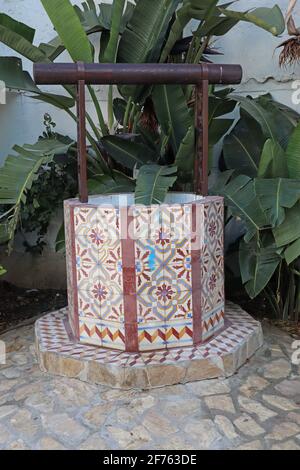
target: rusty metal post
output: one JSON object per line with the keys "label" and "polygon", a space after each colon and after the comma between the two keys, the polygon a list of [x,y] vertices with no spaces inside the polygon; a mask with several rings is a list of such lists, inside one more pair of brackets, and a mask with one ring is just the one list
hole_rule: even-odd
{"label": "rusty metal post", "polygon": [[195,86],[195,121],[196,143],[196,148],[194,166],[194,190],[196,194],[206,196],[208,193],[208,171],[209,149],[209,137],[208,133],[209,119],[209,84],[208,80],[203,80],[200,84]]}
{"label": "rusty metal post", "polygon": [[86,127],[85,104],[85,80],[79,80],[77,87],[77,128],[78,140],[77,144],[78,150],[78,172],[79,194],[79,198],[80,202],[84,203],[88,202],[87,174],[87,158],[86,135]]}

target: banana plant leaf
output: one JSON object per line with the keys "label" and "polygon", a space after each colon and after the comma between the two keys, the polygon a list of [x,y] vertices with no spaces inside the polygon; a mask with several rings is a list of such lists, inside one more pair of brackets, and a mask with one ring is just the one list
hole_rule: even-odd
{"label": "banana plant leaf", "polygon": [[55,138],[41,139],[33,145],[15,146],[13,148],[15,154],[9,155],[6,159],[3,167],[0,168],[0,204],[7,205],[12,205],[12,207],[8,212],[0,216],[0,222],[1,242],[12,240],[17,225],[21,203],[26,203],[27,192],[38,177],[38,173],[42,165],[50,163],[56,155],[66,152],[74,142],[67,137],[61,139]]}
{"label": "banana plant leaf", "polygon": [[269,139],[265,143],[259,164],[258,173],[258,178],[284,178],[288,177],[287,159],[286,159],[284,150],[277,141]]}
{"label": "banana plant leaf", "polygon": [[254,185],[256,194],[258,197],[261,205],[272,227],[278,227],[284,222],[286,209],[291,209],[297,202],[300,198],[300,180],[292,180],[287,178],[263,179],[258,178],[254,180]]}
{"label": "banana plant leaf", "polygon": [[272,104],[270,100],[261,97],[254,99],[250,97],[244,97],[235,95],[231,95],[231,99],[236,99],[240,104],[241,108],[260,124],[262,130],[266,138],[269,138],[275,141],[277,140],[282,147],[285,148],[289,138],[295,128],[289,117],[286,113],[280,111],[277,106]]}
{"label": "banana plant leaf", "polygon": [[92,48],[85,31],[81,24],[78,16],[69,0],[41,0],[43,6],[60,38],[74,61],[93,62]]}
{"label": "banana plant leaf", "polygon": [[203,22],[206,17],[207,21],[214,12],[218,1],[214,0],[207,0],[199,2],[198,0],[183,0],[181,8],[177,10],[175,15],[175,19],[171,27],[168,38],[163,50],[160,59],[161,64],[166,61],[173,48],[176,43],[181,37],[186,26],[187,26],[191,19],[201,20]]}
{"label": "banana plant leaf", "polygon": [[23,91],[32,93],[37,96],[32,96],[33,99],[38,99],[61,109],[72,108],[75,104],[75,100],[71,97],[43,92],[36,86],[28,72],[22,70],[22,60],[16,57],[0,57],[0,78],[5,84],[7,89],[14,90]]}
{"label": "banana plant leaf", "polygon": [[285,219],[283,223],[277,227],[273,229],[273,233],[276,243],[277,247],[283,247],[292,243],[296,240],[300,238],[300,202],[299,202],[291,208],[286,211]]}
{"label": "banana plant leaf", "polygon": [[149,165],[145,165],[140,168],[137,180],[135,195],[135,200],[136,204],[150,205],[153,204],[160,204],[164,202],[167,193],[174,184],[177,178],[175,174],[178,169],[174,166],[161,166],[154,164]]}
{"label": "banana plant leaf", "polygon": [[127,168],[133,170],[147,163],[151,162],[156,161],[158,157],[150,148],[145,145],[131,141],[129,141],[117,136],[108,136],[101,139],[101,143],[107,152],[114,160],[122,165]]}
{"label": "banana plant leaf", "polygon": [[289,141],[286,152],[286,156],[289,176],[292,178],[296,178],[300,179],[300,122],[295,129]]}
{"label": "banana plant leaf", "polygon": [[223,153],[227,169],[234,169],[237,174],[246,174],[249,176],[253,177],[257,176],[258,168],[262,150],[265,142],[265,138],[260,126],[254,119],[242,110],[241,113],[241,118],[230,134],[225,137],[223,148]]}
{"label": "banana plant leaf", "polygon": [[[131,18],[120,40],[118,51],[117,62],[126,63],[137,63],[156,62],[159,58],[165,37],[171,20],[180,0],[151,0],[151,3],[147,0],[139,0],[134,10]],[[120,89],[122,95],[127,98],[131,97],[134,102],[141,101],[145,88],[140,86],[122,86]]]}
{"label": "banana plant leaf", "polygon": [[113,177],[106,175],[102,175],[89,180],[88,181],[88,186],[89,194],[95,195],[100,194],[122,193],[133,192],[135,188],[135,181],[128,177],[117,171],[113,171]]}
{"label": "banana plant leaf", "polygon": [[245,237],[245,241],[250,241],[258,230],[268,227],[268,221],[256,195],[254,183],[250,178],[244,175],[239,175],[222,188],[219,186],[218,188],[222,196],[224,196],[233,216],[243,219],[247,230]]}
{"label": "banana plant leaf", "polygon": [[116,58],[117,48],[119,40],[119,36],[121,31],[121,26],[124,8],[125,4],[125,0],[114,0],[112,7],[112,18],[111,23],[110,36],[104,55],[103,61],[106,62],[114,63]]}
{"label": "banana plant leaf", "polygon": [[289,246],[288,247],[284,252],[284,256],[287,263],[289,265],[293,262],[298,258],[300,257],[300,238],[299,238]]}
{"label": "banana plant leaf", "polygon": [[190,126],[185,137],[184,138],[181,143],[175,158],[175,164],[178,169],[178,175],[181,181],[186,182],[191,182],[193,173],[193,164],[195,156],[195,131],[194,126]]}
{"label": "banana plant leaf", "polygon": [[27,41],[31,43],[33,43],[34,38],[35,34],[35,29],[34,29],[27,25],[21,22],[15,20],[9,16],[3,13],[0,13],[0,29],[2,29],[3,28],[15,33],[22,37]]}
{"label": "banana plant leaf", "polygon": [[7,15],[0,15],[0,41],[7,46],[23,56],[33,62],[45,62],[49,61],[47,57],[43,51],[37,47],[32,44],[33,39],[34,35],[34,30],[26,25],[22,23],[17,22],[12,18]]}
{"label": "banana plant leaf", "polygon": [[262,237],[259,245],[255,239],[250,243],[246,243],[242,240],[240,244],[239,258],[242,280],[245,285],[246,290],[250,298],[255,298],[267,285],[274,274],[281,260],[281,257],[274,242],[273,238],[268,235]]}
{"label": "banana plant leaf", "polygon": [[270,8],[262,7],[247,11],[243,13],[226,9],[219,7],[219,11],[224,15],[229,18],[235,19],[239,21],[244,21],[249,22],[271,33],[275,36],[279,36],[284,32],[285,28],[285,21],[282,13],[278,5],[273,6],[275,7]]}
{"label": "banana plant leaf", "polygon": [[152,97],[157,118],[162,129],[165,135],[170,136],[170,141],[175,155],[178,151],[181,143],[193,122],[182,87],[179,85],[168,85],[170,86],[161,85],[153,88]]}

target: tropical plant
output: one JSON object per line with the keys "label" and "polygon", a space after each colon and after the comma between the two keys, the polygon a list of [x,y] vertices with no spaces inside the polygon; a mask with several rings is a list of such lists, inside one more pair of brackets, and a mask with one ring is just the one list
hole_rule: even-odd
{"label": "tropical plant", "polygon": [[298,320],[300,311],[300,163],[299,159],[300,145],[300,116],[295,112],[272,100],[270,95],[265,95],[256,99],[235,97],[241,102],[242,116],[237,125],[225,139],[223,151],[225,171],[220,174],[214,190],[224,195],[227,207],[226,224],[227,232],[236,235],[228,249],[229,264],[232,269],[232,256],[234,252],[239,258],[239,268],[238,272],[249,296],[253,298],[262,292],[268,299],[275,314],[280,317]]}
{"label": "tropical plant", "polygon": [[[82,7],[73,6],[69,0],[40,0],[54,27],[57,36],[47,44],[34,45],[35,30],[4,14],[0,14],[0,41],[24,57],[34,62],[51,63],[66,49],[73,61],[96,62],[175,62],[198,63],[218,52],[211,48],[212,38],[224,35],[240,21],[250,22],[274,35],[280,35],[285,29],[284,19],[278,5],[271,8],[262,7],[243,12],[230,10],[231,3],[223,3],[218,0],[140,0],[133,1],[115,0],[111,4],[103,3],[98,5],[92,0],[83,1]],[[119,86],[120,97],[115,98],[112,85],[108,90],[108,121],[106,123],[93,86],[89,86],[88,90],[95,107],[96,122],[88,112],[86,116],[90,129],[87,134],[89,186],[90,192],[136,191],[137,200],[150,203],[162,201],[171,185],[180,191],[191,187],[194,153],[194,125],[192,116],[193,98],[193,87],[167,86],[148,87],[140,86]],[[20,219],[20,208],[24,207],[33,181],[41,175],[45,166],[55,161],[57,153],[74,151],[74,143],[58,135],[53,138],[44,137],[32,146],[16,147],[17,155],[7,157],[4,168],[0,172],[0,202],[7,208],[1,216],[1,241],[11,239]],[[15,57],[1,57],[0,62],[0,79],[4,81],[8,89],[22,90],[37,99],[62,110],[75,121],[74,107],[75,89],[69,86],[59,95],[46,92],[37,87],[28,73],[23,70],[21,60]],[[234,120],[222,117],[236,108],[236,101],[227,98],[229,90],[221,92],[212,88],[210,92],[210,149],[230,129]],[[195,28],[191,36],[184,36],[184,30],[191,20],[195,20]],[[93,47],[90,37],[95,34],[100,47]]]}

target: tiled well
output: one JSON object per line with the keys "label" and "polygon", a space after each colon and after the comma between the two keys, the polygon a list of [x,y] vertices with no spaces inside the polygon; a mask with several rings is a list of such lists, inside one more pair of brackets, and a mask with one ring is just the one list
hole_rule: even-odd
{"label": "tiled well", "polygon": [[80,342],[130,352],[134,352],[181,347],[201,344],[223,329],[224,323],[223,213],[223,200],[219,197],[199,197],[188,194],[174,193],[166,204],[147,207],[134,205],[132,200],[124,201],[125,196],[90,197],[88,204],[82,204],[77,200],[65,201],[65,216],[68,280],[69,310],[69,323],[74,336]]}

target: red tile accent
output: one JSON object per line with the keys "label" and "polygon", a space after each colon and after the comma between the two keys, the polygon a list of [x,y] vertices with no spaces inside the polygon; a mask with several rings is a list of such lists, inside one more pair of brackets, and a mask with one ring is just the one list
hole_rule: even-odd
{"label": "red tile accent", "polygon": [[[202,320],[201,292],[201,266],[200,262],[201,252],[200,245],[201,233],[196,233],[197,227],[197,212],[199,216],[199,214],[202,209],[201,205],[197,204],[192,204],[192,233],[196,234],[192,240],[191,261],[192,259],[192,282],[193,316],[193,341],[195,345],[201,343],[202,335],[202,326],[201,328]],[[196,245],[196,248],[192,245]]]}
{"label": "red tile accent", "polygon": [[121,239],[122,253],[123,279],[124,305],[125,335],[125,349],[129,352],[138,352],[138,335],[137,312],[136,287],[135,256],[135,240],[131,238],[127,228],[133,225],[133,218],[130,208],[125,207],[120,209],[121,227],[126,226],[126,238],[124,238],[124,229],[122,232],[122,241]]}

